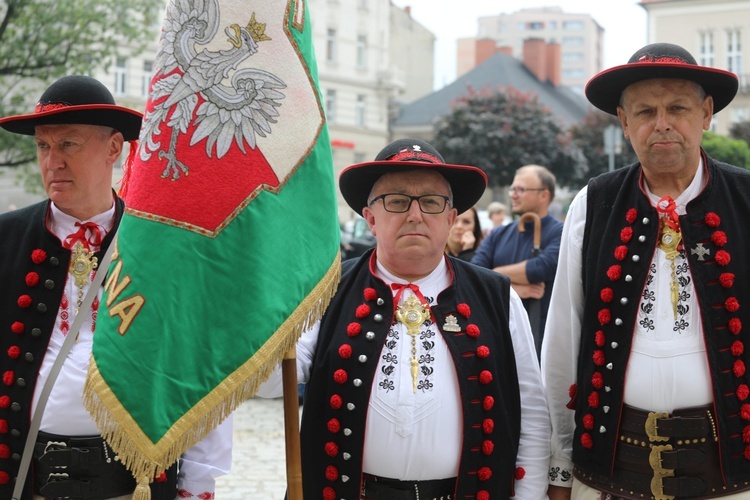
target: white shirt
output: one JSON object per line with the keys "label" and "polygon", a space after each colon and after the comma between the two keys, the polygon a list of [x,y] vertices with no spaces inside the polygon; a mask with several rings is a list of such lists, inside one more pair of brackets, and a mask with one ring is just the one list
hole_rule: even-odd
{"label": "white shirt", "polygon": [[[73,345],[56,381],[43,414],[40,429],[49,433],[71,436],[88,436],[101,434],[83,405],[82,396],[92,349],[96,315],[94,311],[102,297],[102,287],[99,291],[93,309],[82,313],[87,314],[79,333],[78,339]],[[182,459],[178,487],[196,495],[214,491],[216,478],[229,472],[231,467],[232,427],[231,416],[200,442],[185,452]],[[69,328],[74,321],[79,289],[69,272],[64,288],[64,296],[69,303],[66,308],[64,299],[58,311],[56,322],[41,366],[34,393],[33,408],[37,406],[40,392],[59,353]],[[102,238],[113,228],[115,219],[115,204],[109,210],[86,221],[81,221],[64,213],[51,202],[47,228],[63,242],[68,235],[77,232],[76,222],[93,222],[100,226]],[[88,284],[83,287],[84,297],[89,288]]]}
{"label": "white shirt", "polygon": [[[409,360],[411,356],[411,338],[399,322],[390,327],[389,338],[397,341],[393,351],[398,352],[400,363],[394,364],[391,379],[396,382],[392,389],[383,383],[380,368],[386,362],[381,354],[368,409],[363,465],[364,473],[404,480],[431,480],[457,476],[463,439],[461,403],[455,366],[442,336],[433,325],[429,329],[434,335],[422,328],[422,334],[427,333],[436,346],[428,354],[434,359],[430,366],[434,369],[431,390],[413,392]],[[521,399],[521,432],[516,465],[526,471],[524,478],[515,482],[515,499],[534,500],[546,498],[549,446],[549,417],[527,315],[519,296],[511,289],[510,312],[510,330],[516,361]],[[317,343],[320,322],[304,333],[297,344],[297,361],[298,381],[307,382]],[[414,282],[424,296],[434,298],[451,283],[445,259],[428,276]],[[282,393],[281,373],[278,368],[255,394],[261,397],[279,397]],[[378,261],[376,274],[387,284],[407,282],[392,275]],[[405,289],[399,302],[406,300],[412,292]],[[389,348],[385,345],[382,354],[388,354]],[[424,354],[419,346],[418,355]],[[420,371],[420,383],[424,381]]]}
{"label": "white shirt", "polygon": [[[639,312],[637,316],[630,356],[624,380],[624,403],[643,410],[671,412],[675,409],[707,404],[713,401],[710,377],[699,307],[684,252],[674,260],[678,276],[682,278],[680,305],[687,306],[675,317],[670,296],[671,264],[663,250],[657,248],[652,258],[649,274],[640,302]],[[542,351],[542,369],[552,423],[551,467],[572,473],[572,446],[575,412],[567,408],[569,387],[576,383],[577,361],[584,301],[581,277],[583,236],[585,227],[587,206],[587,188],[583,188],[576,196],[570,206],[563,230],[558,268],[553,289]],[[698,195],[704,184],[704,169],[701,161],[692,183],[675,201],[678,214],[684,215],[687,203]],[[569,486],[570,482],[562,483],[562,474],[550,479],[550,484]],[[644,187],[654,207],[660,198]]]}

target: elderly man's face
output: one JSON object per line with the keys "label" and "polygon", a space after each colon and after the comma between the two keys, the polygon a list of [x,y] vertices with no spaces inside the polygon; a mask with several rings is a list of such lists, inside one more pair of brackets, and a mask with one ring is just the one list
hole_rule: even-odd
{"label": "elderly man's face", "polygon": [[[412,280],[429,274],[437,265],[443,256],[450,229],[456,217],[456,210],[449,206],[440,214],[426,214],[422,212],[417,202],[413,200],[408,211],[404,213],[394,213],[384,210],[382,198],[364,208],[363,214],[377,239],[378,258],[393,273],[403,278]],[[370,197],[370,201],[381,194],[395,193],[419,196],[431,194],[449,196],[450,192],[449,185],[443,176],[434,171],[415,170],[384,175],[374,184]]]}
{"label": "elderly man's face", "polygon": [[708,130],[713,112],[713,99],[709,96],[705,96],[700,87],[692,81],[673,79],[649,79],[630,85],[623,93],[622,105],[617,110],[625,135],[630,141],[647,175],[676,175],[697,168],[703,130]]}
{"label": "elderly man's face", "polygon": [[79,219],[84,220],[111,208],[113,200],[111,188],[113,165],[119,157],[123,147],[123,136],[118,132],[112,132],[109,128],[90,125],[69,125],[41,125],[36,127],[35,138],[37,146],[37,156],[45,190],[50,199],[64,212]]}

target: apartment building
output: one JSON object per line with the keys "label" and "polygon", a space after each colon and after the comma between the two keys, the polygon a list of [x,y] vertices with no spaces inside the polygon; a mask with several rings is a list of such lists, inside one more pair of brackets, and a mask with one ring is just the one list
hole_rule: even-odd
{"label": "apartment building", "polygon": [[457,40],[457,75],[461,76],[487,59],[497,52],[501,52],[523,60],[524,41],[531,38],[541,39],[546,42],[559,44],[561,51],[561,83],[582,95],[586,82],[595,74],[603,69],[603,28],[588,14],[565,13],[560,7],[524,8],[514,13],[480,17],[478,21],[478,32],[476,38],[465,38]]}
{"label": "apartment building", "polygon": [[642,0],[640,5],[647,11],[648,27],[647,38],[649,43],[668,42],[683,46],[694,56],[699,64],[735,72],[740,82],[739,91],[733,102],[713,119],[712,129],[722,135],[728,135],[729,128],[734,122],[750,121],[750,0]]}

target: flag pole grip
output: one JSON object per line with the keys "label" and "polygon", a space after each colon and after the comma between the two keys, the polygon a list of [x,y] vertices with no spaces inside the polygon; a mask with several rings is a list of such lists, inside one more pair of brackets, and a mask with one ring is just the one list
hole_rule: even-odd
{"label": "flag pole grip", "polygon": [[299,411],[298,388],[296,364],[296,348],[292,347],[285,355],[282,364],[285,433],[286,455],[287,487],[287,500],[303,500],[301,461],[299,425]]}

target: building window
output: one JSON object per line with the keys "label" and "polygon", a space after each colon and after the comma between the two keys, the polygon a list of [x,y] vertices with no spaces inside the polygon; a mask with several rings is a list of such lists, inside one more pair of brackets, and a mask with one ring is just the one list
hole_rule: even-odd
{"label": "building window", "polygon": [[325,109],[327,120],[330,124],[335,122],[336,108],[336,90],[328,89],[326,92],[325,105]]}
{"label": "building window", "polygon": [[541,22],[529,22],[527,26],[529,30],[543,30],[545,25]]}
{"label": "building window", "polygon": [[730,110],[731,112],[731,123],[738,123],[748,121],[750,121],[750,110],[746,107],[734,107]]}
{"label": "building window", "polygon": [[141,89],[141,93],[142,97],[147,98],[148,94],[151,77],[153,62],[148,60],[144,62],[143,67],[143,71]]}
{"label": "building window", "polygon": [[742,65],[742,55],[741,48],[740,29],[734,29],[727,32],[727,70],[739,75],[741,73]]}
{"label": "building window", "polygon": [[562,28],[565,30],[575,31],[579,31],[584,29],[584,25],[583,21],[577,20],[572,20],[570,21],[564,21],[562,24]]}
{"label": "building window", "polygon": [[701,32],[700,35],[700,59],[699,64],[703,66],[714,67],[714,55],[713,32]]}
{"label": "building window", "polygon": [[562,77],[568,79],[584,78],[584,73],[583,69],[577,68],[572,68],[570,69],[564,69],[562,72]]}
{"label": "building window", "polygon": [[336,53],[336,29],[327,29],[326,48],[326,60],[329,62],[335,62],[337,54]]}
{"label": "building window", "polygon": [[117,58],[114,70],[115,83],[114,86],[114,93],[117,95],[125,95],[127,90],[126,85],[127,78],[126,65],[126,59],[122,58]]}
{"label": "building window", "polygon": [[584,45],[585,42],[583,37],[563,37],[562,40],[562,45],[565,46],[580,46]]}
{"label": "building window", "polygon": [[365,69],[367,65],[367,39],[365,35],[358,35],[357,39],[356,52],[356,65],[358,69]]}
{"label": "building window", "polygon": [[365,128],[366,108],[366,96],[360,93],[357,97],[355,111],[355,125],[361,128]]}
{"label": "building window", "polygon": [[567,63],[584,61],[584,54],[581,52],[567,52],[562,54],[562,61]]}
{"label": "building window", "polygon": [[550,30],[556,30],[557,28],[557,21],[550,21],[548,26]]}
{"label": "building window", "polygon": [[520,24],[519,22],[517,27],[519,31],[524,31],[526,27],[526,24],[522,22]]}

